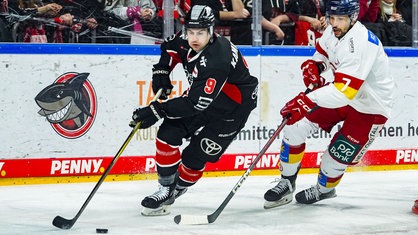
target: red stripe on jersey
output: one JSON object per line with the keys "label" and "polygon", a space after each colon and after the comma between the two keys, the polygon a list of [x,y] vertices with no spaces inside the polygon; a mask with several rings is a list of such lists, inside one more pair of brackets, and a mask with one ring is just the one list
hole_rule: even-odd
{"label": "red stripe on jersey", "polygon": [[179,172],[179,178],[184,181],[190,183],[194,184],[195,183],[202,177],[204,169],[198,170],[193,170],[184,166],[181,162],[178,170]]}
{"label": "red stripe on jersey", "polygon": [[170,55],[171,59],[169,66],[170,66],[170,70],[173,70],[175,66],[179,63],[181,63],[181,59],[177,52],[178,51],[168,50],[167,49],[167,53]]}
{"label": "red stripe on jersey", "polygon": [[328,55],[324,49],[320,46],[319,42],[317,42],[315,47],[317,52],[321,54],[327,58],[328,58]]}
{"label": "red stripe on jersey", "polygon": [[246,68],[250,68],[248,66],[248,64],[244,57],[242,55],[242,59],[244,64]]}
{"label": "red stripe on jersey", "polygon": [[235,102],[239,104],[242,104],[242,96],[241,92],[237,86],[235,84],[225,83],[222,89],[223,92],[231,99]]}
{"label": "red stripe on jersey", "polygon": [[334,86],[349,99],[352,100],[357,95],[358,91],[363,83],[364,81],[352,76],[337,72],[336,74],[335,72],[334,82]]}
{"label": "red stripe on jersey", "polygon": [[171,166],[176,164],[180,161],[181,155],[178,147],[173,147],[157,139],[156,142],[156,163],[160,166]]}
{"label": "red stripe on jersey", "polygon": [[334,79],[334,83],[343,83],[347,85],[347,86],[356,90],[359,90],[364,81],[365,80],[362,80],[353,76],[337,72],[336,71]]}

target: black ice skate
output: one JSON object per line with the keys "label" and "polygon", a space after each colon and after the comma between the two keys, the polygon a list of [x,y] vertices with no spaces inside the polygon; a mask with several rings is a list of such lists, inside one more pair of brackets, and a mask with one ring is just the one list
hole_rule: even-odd
{"label": "black ice skate", "polygon": [[170,214],[170,205],[174,203],[175,199],[175,194],[174,196],[175,188],[175,184],[174,184],[166,186],[160,185],[159,186],[159,190],[154,193],[153,194],[146,197],[142,200],[141,204],[144,208],[141,213],[142,215],[147,216],[157,216]]}
{"label": "black ice skate", "polygon": [[316,184],[315,186],[311,186],[311,187],[300,192],[295,195],[295,198],[298,203],[305,204],[312,204],[324,199],[327,199],[332,198],[337,196],[335,188],[333,188],[330,192],[326,193],[322,193],[318,190],[318,186]]}
{"label": "black ice skate", "polygon": [[264,209],[268,209],[284,205],[290,203],[293,199],[293,193],[295,189],[295,183],[296,177],[283,177],[283,175],[279,182],[276,186],[268,190],[264,195],[264,199],[266,200],[264,204]]}
{"label": "black ice skate", "polygon": [[174,194],[175,198],[176,199],[185,193],[187,193],[185,192],[189,189],[186,187],[179,186],[177,185],[175,189],[175,190]]}

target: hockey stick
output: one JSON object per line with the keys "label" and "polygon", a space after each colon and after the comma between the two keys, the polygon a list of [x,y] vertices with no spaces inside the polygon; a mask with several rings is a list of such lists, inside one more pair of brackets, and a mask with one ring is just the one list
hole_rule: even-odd
{"label": "hockey stick", "polygon": [[209,215],[176,215],[174,218],[174,222],[178,224],[186,224],[191,225],[206,224],[213,223],[221,213],[232,198],[249,175],[260,159],[264,155],[267,150],[277,137],[286,124],[287,122],[287,118],[285,118],[259,153],[257,157],[253,161],[252,163],[227,196],[222,203],[216,210],[216,211]]}
{"label": "hockey stick", "polygon": [[[288,117],[286,116],[273,134],[259,153],[252,163],[227,196],[222,203],[216,210],[216,211],[209,215],[176,215],[174,218],[174,222],[178,224],[196,225],[209,224],[214,222],[222,212],[226,206],[238,190],[249,175],[260,159],[265,153],[270,146],[278,136],[288,121]],[[313,87],[311,84],[305,92],[305,94],[309,93]]]}
{"label": "hockey stick", "polygon": [[[122,153],[125,149],[136,132],[140,127],[142,122],[138,122],[134,128],[132,130],[117,153],[112,160],[110,164],[99,180],[86,200],[74,218],[70,219],[66,219],[60,216],[56,216],[52,222],[52,224],[56,227],[63,229],[69,229],[73,226],[80,216],[104,180],[118,160]],[[157,93],[152,101],[156,101],[162,93],[162,89],[160,89]]]}

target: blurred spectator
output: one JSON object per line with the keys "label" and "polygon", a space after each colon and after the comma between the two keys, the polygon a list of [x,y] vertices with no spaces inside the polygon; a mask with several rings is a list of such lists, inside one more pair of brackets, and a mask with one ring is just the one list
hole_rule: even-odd
{"label": "blurred spectator", "polygon": [[12,36],[10,28],[9,29],[10,24],[7,18],[6,17],[9,12],[8,0],[0,0],[1,7],[0,10],[0,42],[13,42]]}
{"label": "blurred spectator", "polygon": [[250,12],[245,8],[243,2],[240,0],[191,0],[189,4],[189,8],[184,9],[184,13],[187,13],[191,6],[198,5],[206,5],[210,7],[213,11],[216,20],[215,24],[214,31],[223,36],[231,40],[231,35],[233,30],[231,26],[235,24],[236,21],[240,21],[244,20],[250,16]]}
{"label": "blurred spectator", "polygon": [[221,21],[228,21],[246,18],[251,14],[244,7],[244,3],[240,0],[191,0],[190,4],[192,5],[190,6],[199,5],[206,5],[212,8],[214,15],[216,20]]}
{"label": "blurred spectator", "polygon": [[383,24],[388,42],[387,46],[412,46],[412,27],[406,23],[401,14],[397,11],[396,4],[396,0],[380,0],[380,5],[379,16],[376,22]]}
{"label": "blurred spectator", "polygon": [[84,23],[87,28],[93,29],[97,27],[98,23],[94,16],[101,12],[102,8],[99,1],[81,0],[54,0],[64,8],[61,11],[62,14],[68,13],[73,16],[73,23],[77,23],[80,22]]}
{"label": "blurred spectator", "polygon": [[[273,1],[267,1],[263,0],[263,4],[262,7],[264,20],[263,18],[262,24],[264,32],[274,32],[276,38],[266,38],[266,37],[272,33],[262,34],[265,36],[264,40],[263,40],[265,44],[285,44],[287,45],[292,44],[293,46],[295,36],[294,27],[295,23],[298,19],[300,12],[299,0],[280,0],[275,2]],[[266,19],[268,20],[266,24]]]}
{"label": "blurred spectator", "polygon": [[[67,38],[64,39],[63,32],[68,32],[70,31],[77,32],[81,29],[82,24],[76,24],[75,19],[73,15],[65,11],[65,8],[58,2],[52,2],[37,0],[21,0],[17,1],[10,1],[7,7],[7,14],[10,24],[9,28],[13,37],[13,41],[24,42],[33,42],[40,43],[53,42],[57,43],[68,42]],[[87,25],[93,28],[98,24],[94,21],[86,21]]]}
{"label": "blurred spectator", "polygon": [[[280,0],[275,2],[267,1],[262,1],[262,12],[263,16],[261,24],[262,24],[263,31],[268,33],[263,33],[264,39],[264,44],[270,44],[270,42],[275,43],[276,41],[283,42],[284,38],[285,38],[286,34],[280,26],[280,25],[284,23],[291,22],[291,18],[294,16],[296,20],[296,15],[288,15],[285,9],[289,9],[289,0]],[[270,36],[272,32],[274,36],[273,40],[270,40],[270,38],[265,38]],[[299,11],[298,5],[296,10]]]}
{"label": "blurred spectator", "polygon": [[360,9],[358,19],[360,21],[363,23],[366,22],[376,22],[378,16],[379,6],[379,1],[381,0],[360,0]]}
{"label": "blurred spectator", "polygon": [[325,4],[320,2],[319,0],[299,0],[300,10],[300,14],[296,22],[295,29],[295,45],[306,45],[315,46],[317,39],[322,36],[323,31],[327,25],[326,19],[324,15],[325,9]]}
{"label": "blurred spectator", "polygon": [[401,14],[397,11],[396,4],[396,0],[380,0],[380,5],[379,18],[377,22],[392,22],[396,21],[405,22]]}
{"label": "blurred spectator", "polygon": [[[299,12],[298,6],[294,1],[282,0],[274,1],[266,0],[262,0],[262,16],[261,23],[263,31],[263,44],[287,44],[285,42],[289,36],[292,38],[291,42],[293,45],[293,39],[294,33],[288,33],[288,29],[287,25],[283,26],[283,23],[292,22],[292,19],[297,19],[297,14],[292,12]],[[234,25],[231,25],[232,30],[231,41],[237,45],[252,45],[252,34],[251,21],[244,21],[242,22],[234,22]],[[245,8],[252,14],[252,0],[243,0]],[[292,32],[293,30],[293,26],[291,26]]]}
{"label": "blurred spectator", "polygon": [[23,42],[36,43],[48,43],[45,26],[45,22],[38,20],[32,17],[46,17],[50,18],[52,17],[56,17],[56,19],[62,19],[63,23],[68,22],[68,16],[64,15],[57,17],[59,12],[63,7],[55,3],[46,4],[42,1],[28,0],[19,0],[17,7],[14,8],[19,10],[19,12],[28,14],[30,16],[27,21],[23,23],[24,32],[23,39],[16,39]]}
{"label": "blurred spectator", "polygon": [[101,11],[101,6],[99,2],[86,0],[54,0],[62,6],[60,13],[65,15],[67,19],[62,19],[66,25],[71,25],[71,31],[67,30],[61,30],[60,34],[55,33],[55,37],[62,37],[59,41],[64,42],[73,42],[77,43],[84,42],[88,43],[94,41],[91,30],[96,29],[98,25],[97,21],[93,15]]}
{"label": "blurred spectator", "polygon": [[396,8],[400,14],[401,14],[403,19],[404,19],[407,24],[412,26],[412,0],[397,0],[396,3]]}
{"label": "blurred spectator", "polygon": [[104,11],[112,13],[118,17],[123,20],[130,21],[133,27],[133,31],[140,33],[144,32],[143,31],[141,23],[141,20],[145,21],[149,21],[155,17],[157,8],[152,0],[107,0],[105,6]]}
{"label": "blurred spectator", "polygon": [[[174,9],[173,15],[174,17],[174,31],[178,31],[182,29],[183,25],[183,21],[186,14],[190,9],[191,7],[191,0],[170,0],[173,1]],[[155,19],[161,24],[161,28],[162,30],[163,23],[164,11],[163,7],[164,8],[163,4],[165,0],[153,0],[155,5],[157,9],[157,15]]]}
{"label": "blurred spectator", "polygon": [[206,5],[212,8],[216,20],[214,30],[219,34],[231,40],[231,36],[234,32],[232,26],[238,21],[244,20],[250,16],[250,12],[245,8],[243,2],[240,0],[191,0],[191,6],[198,5]]}

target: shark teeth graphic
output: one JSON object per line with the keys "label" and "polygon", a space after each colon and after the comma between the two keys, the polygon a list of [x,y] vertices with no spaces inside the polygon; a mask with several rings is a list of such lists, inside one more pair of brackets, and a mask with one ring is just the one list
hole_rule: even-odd
{"label": "shark teeth graphic", "polygon": [[56,122],[63,119],[64,117],[67,113],[71,105],[71,102],[69,102],[65,107],[60,110],[57,111],[57,112],[47,115],[47,119],[51,121],[52,122]]}

